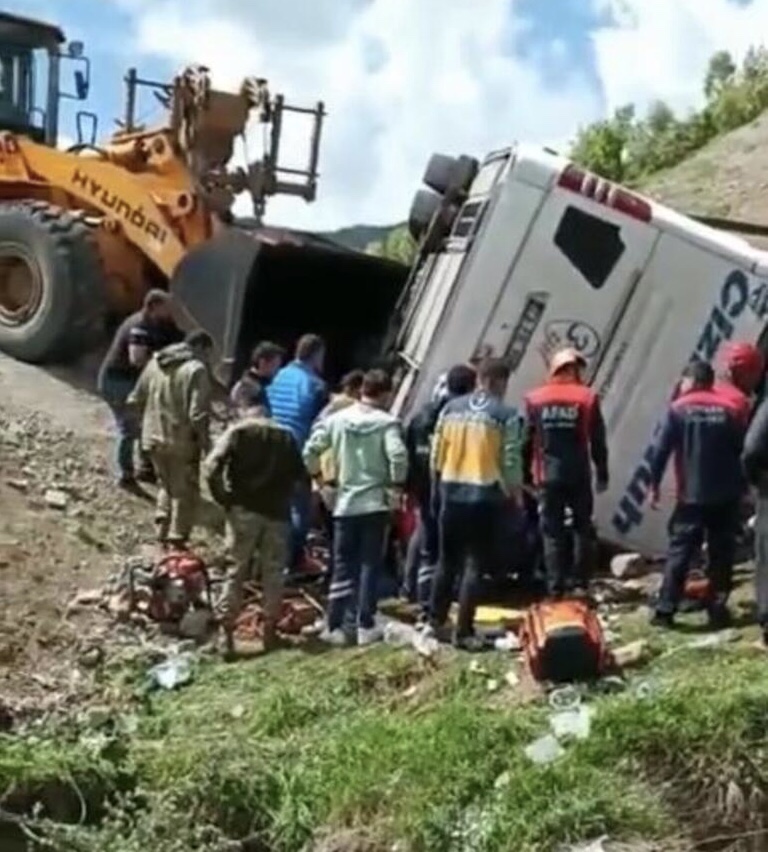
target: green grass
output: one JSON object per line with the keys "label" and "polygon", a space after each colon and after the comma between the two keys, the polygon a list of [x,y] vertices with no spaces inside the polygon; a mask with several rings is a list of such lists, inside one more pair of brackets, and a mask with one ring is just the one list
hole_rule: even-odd
{"label": "green grass", "polygon": [[[82,828],[47,827],[72,852],[219,852],[242,849],[276,852],[384,852],[395,848],[404,852],[544,852],[606,834],[614,839],[660,841],[665,850],[693,849],[692,841],[711,832],[725,835],[761,825],[768,786],[768,682],[765,658],[743,642],[715,649],[681,649],[688,636],[653,635],[653,661],[619,694],[597,689],[585,696],[594,709],[590,738],[568,744],[564,757],[549,766],[534,766],[524,754],[525,746],[548,730],[549,707],[541,700],[526,701],[520,688],[487,689],[490,677],[502,684],[513,658],[495,653],[482,659],[485,675],[469,671],[469,658],[446,651],[432,668],[410,651],[385,648],[317,654],[289,651],[228,666],[211,660],[200,665],[192,684],[178,693],[159,693],[135,702],[131,726],[73,725],[30,739],[0,739],[0,790],[12,791],[4,806],[28,812],[40,800],[47,815],[66,822],[80,819],[83,801],[88,809]],[[622,639],[649,636],[646,619],[627,614],[620,623]],[[144,675],[137,671],[120,673],[123,687],[138,688]],[[227,839],[249,837],[251,845],[233,847]],[[645,680],[645,693],[634,687]]]}

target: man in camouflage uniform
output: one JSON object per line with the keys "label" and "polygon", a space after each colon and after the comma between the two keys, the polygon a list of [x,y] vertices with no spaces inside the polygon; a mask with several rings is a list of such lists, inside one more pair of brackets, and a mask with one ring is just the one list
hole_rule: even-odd
{"label": "man in camouflage uniform", "polygon": [[161,544],[181,548],[186,545],[193,528],[199,499],[199,462],[210,446],[209,430],[211,387],[208,364],[213,345],[210,335],[200,329],[187,335],[184,343],[168,346],[156,354],[146,367],[128,401],[140,413],[142,420],[142,449],[149,453],[158,476],[157,506],[155,519]]}
{"label": "man in camouflage uniform", "polygon": [[288,557],[288,535],[291,502],[297,483],[308,484],[309,478],[293,435],[268,417],[265,406],[256,406],[247,410],[243,418],[229,427],[216,443],[204,466],[204,473],[211,495],[227,512],[227,538],[231,562],[220,606],[220,616],[225,638],[227,655],[233,655],[235,621],[242,607],[244,586],[255,579],[261,581],[263,596],[263,638],[265,652],[277,646],[277,624],[281,615],[283,592],[283,575]]}

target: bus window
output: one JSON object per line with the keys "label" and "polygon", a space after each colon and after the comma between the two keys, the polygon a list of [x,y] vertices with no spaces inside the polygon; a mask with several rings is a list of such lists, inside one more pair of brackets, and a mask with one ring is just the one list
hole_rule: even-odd
{"label": "bus window", "polygon": [[573,206],[568,206],[563,215],[554,236],[554,242],[557,247],[595,290],[602,288],[625,251],[626,247],[620,235],[620,227]]}

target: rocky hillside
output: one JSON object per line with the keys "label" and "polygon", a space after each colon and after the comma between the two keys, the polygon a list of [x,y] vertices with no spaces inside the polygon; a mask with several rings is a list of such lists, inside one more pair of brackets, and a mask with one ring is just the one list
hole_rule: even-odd
{"label": "rocky hillside", "polygon": [[768,225],[768,113],[764,113],[756,121],[714,140],[680,165],[653,176],[643,182],[642,189],[648,195],[681,212],[720,217]]}

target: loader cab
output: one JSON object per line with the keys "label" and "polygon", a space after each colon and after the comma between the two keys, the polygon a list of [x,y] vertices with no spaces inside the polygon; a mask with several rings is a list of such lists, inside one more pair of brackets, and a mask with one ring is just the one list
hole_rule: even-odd
{"label": "loader cab", "polygon": [[[71,42],[65,46],[66,39],[62,30],[54,25],[6,13],[0,11],[0,129],[27,136],[40,143],[55,146],[58,138],[59,104],[62,99],[84,100],[88,94],[90,70],[89,61],[83,54],[83,45],[79,42]],[[62,61],[74,64],[73,85],[64,89],[60,86]],[[78,114],[78,127],[82,124],[81,114]]]}

